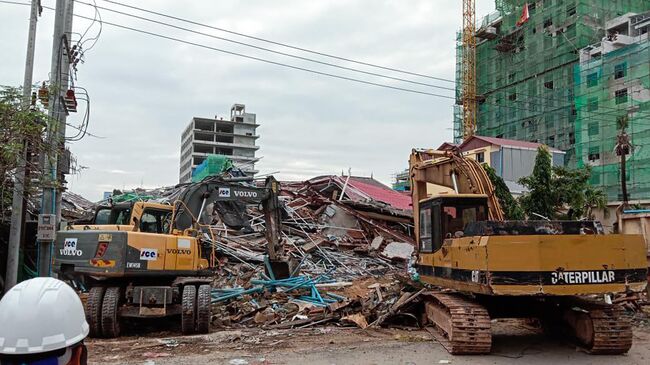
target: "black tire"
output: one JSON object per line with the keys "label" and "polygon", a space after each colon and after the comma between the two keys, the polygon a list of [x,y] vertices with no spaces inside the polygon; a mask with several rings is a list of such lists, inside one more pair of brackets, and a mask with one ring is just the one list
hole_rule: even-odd
{"label": "black tire", "polygon": [[209,333],[211,321],[211,285],[200,285],[198,289],[197,300],[197,332],[203,334]]}
{"label": "black tire", "polygon": [[102,335],[101,324],[101,319],[102,313],[101,309],[105,291],[105,287],[92,287],[89,292],[87,299],[85,311],[86,321],[88,322],[90,331],[89,332],[89,337],[99,337]]}
{"label": "black tire", "polygon": [[196,287],[192,285],[186,285],[183,289],[182,299],[181,328],[183,334],[191,334],[195,332],[196,304]]}
{"label": "black tire", "polygon": [[119,337],[120,329],[119,316],[118,316],[121,291],[119,287],[111,287],[106,289],[102,304],[101,313],[101,324],[103,337],[112,338]]}

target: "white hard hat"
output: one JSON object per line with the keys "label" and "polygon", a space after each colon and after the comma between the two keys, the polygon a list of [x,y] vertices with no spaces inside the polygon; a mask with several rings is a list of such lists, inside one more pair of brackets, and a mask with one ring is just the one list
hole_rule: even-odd
{"label": "white hard hat", "polygon": [[81,341],[89,334],[89,326],[86,322],[82,302],[74,290],[64,282],[56,279],[39,277],[19,283],[6,293],[0,302],[0,354],[7,355],[15,355],[34,354],[52,351],[68,347]]}

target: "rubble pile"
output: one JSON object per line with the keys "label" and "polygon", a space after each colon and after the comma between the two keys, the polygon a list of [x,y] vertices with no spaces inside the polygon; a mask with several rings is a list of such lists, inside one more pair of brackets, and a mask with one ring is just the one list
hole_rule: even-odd
{"label": "rubble pile", "polygon": [[[334,176],[316,178],[305,182],[281,184],[280,200],[284,208],[282,220],[282,242],[284,249],[298,264],[296,275],[284,280],[272,280],[265,269],[264,260],[266,245],[263,214],[255,207],[248,207],[249,224],[251,230],[233,230],[224,224],[215,210],[208,232],[203,232],[203,240],[212,244],[218,256],[218,272],[213,282],[213,325],[220,327],[255,326],[272,329],[303,327],[335,321],[343,325],[366,326],[383,324],[396,316],[410,316],[404,310],[417,303],[415,289],[405,284],[407,263],[413,251],[413,241],[409,234],[412,230],[410,210],[395,207],[407,208],[410,198],[375,182],[369,195],[357,186],[367,189],[370,183]],[[417,325],[418,319],[411,314],[411,323]]]}

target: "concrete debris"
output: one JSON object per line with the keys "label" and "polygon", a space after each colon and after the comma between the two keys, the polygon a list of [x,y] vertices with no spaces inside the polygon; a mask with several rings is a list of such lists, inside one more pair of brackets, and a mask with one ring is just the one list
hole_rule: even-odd
{"label": "concrete debris", "polygon": [[392,242],[386,246],[383,251],[382,255],[390,259],[395,259],[408,260],[411,256],[414,250],[414,246],[409,243],[401,242]]}
{"label": "concrete debris", "polygon": [[376,236],[372,241],[370,247],[373,250],[378,250],[381,246],[384,240],[382,236]]}

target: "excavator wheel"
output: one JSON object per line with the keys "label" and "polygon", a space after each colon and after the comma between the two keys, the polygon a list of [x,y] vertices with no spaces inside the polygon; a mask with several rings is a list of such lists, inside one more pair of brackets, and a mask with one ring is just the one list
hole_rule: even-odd
{"label": "excavator wheel", "polygon": [[187,285],[183,287],[182,300],[181,326],[182,334],[192,334],[195,332],[196,304],[196,287],[192,285]]}
{"label": "excavator wheel", "polygon": [[209,332],[211,320],[211,285],[200,285],[198,288],[196,308],[197,316],[197,332],[200,333],[205,334]]}
{"label": "excavator wheel", "polygon": [[435,329],[430,330],[434,337],[452,354],[488,354],[491,349],[491,324],[489,314],[484,307],[458,294],[450,294],[432,293],[427,295],[425,306],[426,318],[435,325]]}
{"label": "excavator wheel", "polygon": [[87,323],[88,322],[90,331],[89,332],[89,337],[100,337],[102,333],[101,328],[101,319],[102,313],[101,309],[105,291],[105,287],[92,287],[89,292],[86,304],[85,313]]}
{"label": "excavator wheel", "polygon": [[106,289],[102,302],[101,313],[101,327],[103,336],[107,338],[112,338],[119,337],[120,331],[120,325],[119,316],[118,316],[121,291],[119,287],[110,287]]}

